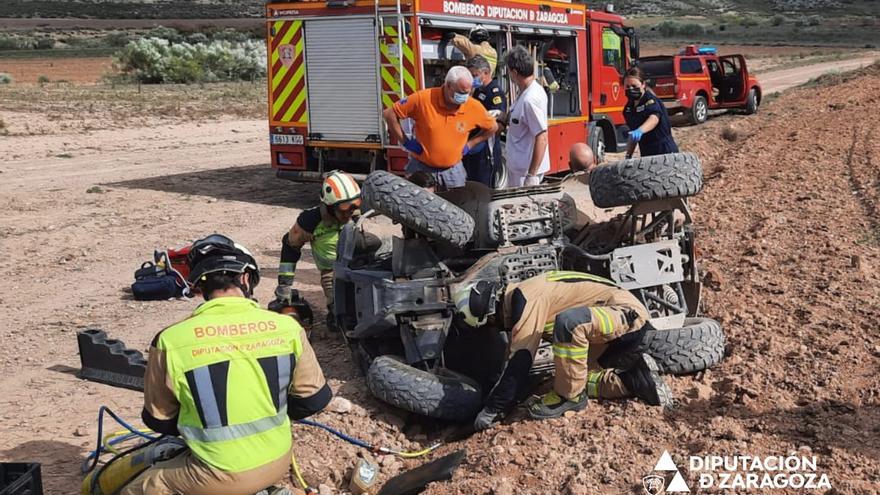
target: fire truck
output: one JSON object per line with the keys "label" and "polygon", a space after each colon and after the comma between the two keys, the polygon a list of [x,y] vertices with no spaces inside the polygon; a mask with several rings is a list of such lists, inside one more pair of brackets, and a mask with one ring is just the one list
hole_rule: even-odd
{"label": "fire truck", "polygon": [[[511,47],[521,43],[536,55],[538,73],[556,81],[548,95],[551,174],[568,171],[568,152],[572,143],[589,142],[597,154],[625,149],[627,130],[621,113],[626,101],[621,79],[632,62],[638,58],[639,43],[636,34],[610,6],[606,11],[591,11],[581,4],[533,0],[328,0],[290,3],[267,3],[268,91],[271,164],[279,177],[299,181],[318,181],[328,171],[339,168],[360,178],[377,169],[402,174],[409,157],[406,151],[388,137],[381,112],[414,91],[441,85],[448,68],[465,63],[464,56],[442,37],[445,31],[466,32],[477,25],[487,29],[500,58]],[[516,96],[516,90],[501,63],[495,74],[511,102]]]}

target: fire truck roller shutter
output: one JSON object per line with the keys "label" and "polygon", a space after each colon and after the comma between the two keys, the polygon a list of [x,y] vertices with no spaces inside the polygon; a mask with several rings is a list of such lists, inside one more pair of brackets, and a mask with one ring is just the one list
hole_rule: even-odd
{"label": "fire truck roller shutter", "polygon": [[271,32],[269,70],[269,79],[271,87],[271,121],[276,122],[293,122],[304,124],[308,122],[307,96],[305,72],[303,20],[285,20],[272,22]]}
{"label": "fire truck roller shutter", "polygon": [[320,140],[363,142],[370,136],[378,137],[380,132],[380,120],[377,87],[379,65],[376,53],[377,37],[372,17],[358,18],[341,18],[321,20],[310,20],[305,22],[306,40],[306,70],[308,85],[310,135],[320,135]]}

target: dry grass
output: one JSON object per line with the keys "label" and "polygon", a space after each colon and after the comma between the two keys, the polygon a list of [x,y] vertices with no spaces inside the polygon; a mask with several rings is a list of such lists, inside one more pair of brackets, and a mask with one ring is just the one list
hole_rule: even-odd
{"label": "dry grass", "polygon": [[731,125],[727,125],[721,130],[720,134],[723,139],[729,142],[735,142],[739,140],[741,136],[741,132]]}
{"label": "dry grass", "polygon": [[[57,129],[78,130],[89,130],[147,125],[166,122],[209,120],[220,118],[264,118],[266,111],[266,84],[263,79],[254,82],[181,85],[150,85],[122,84],[75,85],[62,83],[49,83],[42,86],[8,84],[0,94],[0,112],[8,112],[12,115],[41,115]],[[6,123],[11,134],[43,134],[52,130],[32,120],[29,125]]]}

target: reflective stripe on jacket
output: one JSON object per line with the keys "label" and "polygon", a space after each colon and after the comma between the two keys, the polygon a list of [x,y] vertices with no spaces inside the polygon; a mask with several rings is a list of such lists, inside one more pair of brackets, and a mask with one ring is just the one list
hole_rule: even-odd
{"label": "reflective stripe on jacket", "polygon": [[261,466],[284,456],[291,448],[290,424],[287,415],[287,395],[294,369],[303,349],[300,326],[291,317],[260,309],[256,302],[240,297],[220,297],[200,305],[189,319],[165,329],[158,337],[156,347],[165,353],[168,377],[180,407],[178,429],[195,455],[208,465],[227,472],[240,472]]}

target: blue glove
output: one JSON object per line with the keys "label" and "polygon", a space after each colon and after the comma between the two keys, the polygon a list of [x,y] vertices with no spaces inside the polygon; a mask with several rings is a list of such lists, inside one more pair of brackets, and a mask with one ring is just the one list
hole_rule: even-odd
{"label": "blue glove", "polygon": [[415,139],[410,138],[403,143],[403,147],[409,151],[417,155],[422,154],[424,150],[421,144]]}
{"label": "blue glove", "polygon": [[487,145],[487,141],[483,141],[472,148],[470,148],[466,154],[469,155],[475,155],[480,153],[485,149]]}
{"label": "blue glove", "polygon": [[642,130],[638,128],[634,130],[629,132],[630,139],[634,142],[639,142],[642,136],[643,136],[643,132]]}
{"label": "blue glove", "polygon": [[468,144],[465,144],[462,151],[462,156],[468,155],[470,153],[471,149]]}

